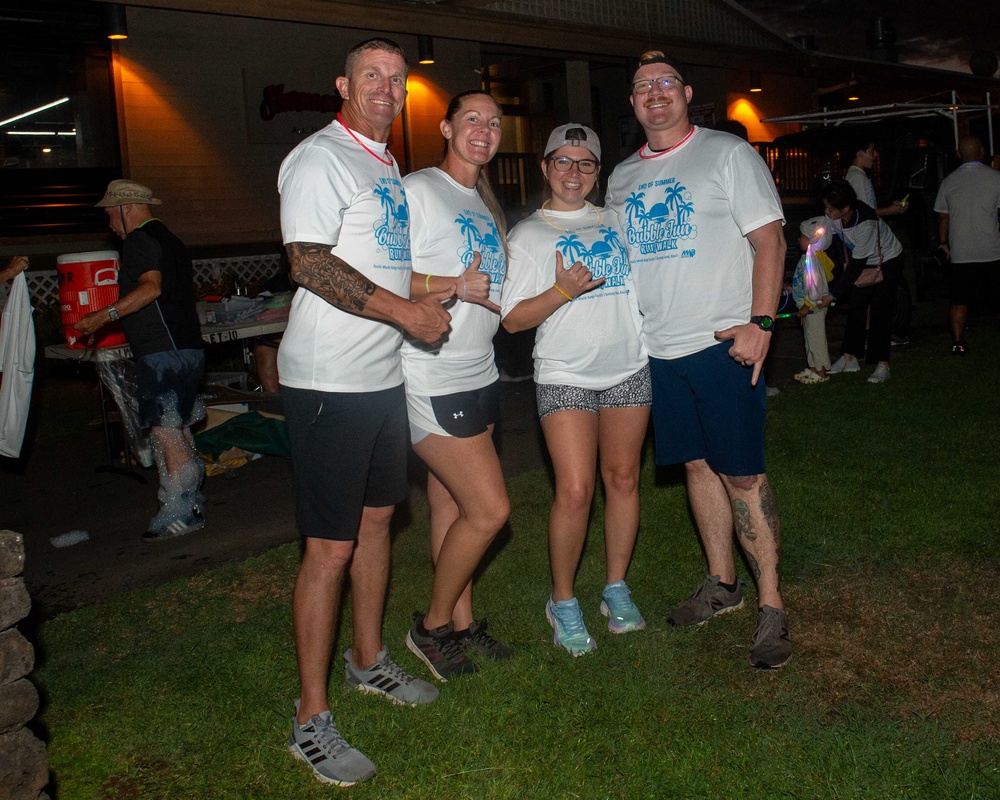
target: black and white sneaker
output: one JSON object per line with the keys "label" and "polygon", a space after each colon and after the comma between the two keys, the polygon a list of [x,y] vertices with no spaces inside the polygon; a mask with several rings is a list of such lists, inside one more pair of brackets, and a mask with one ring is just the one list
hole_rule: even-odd
{"label": "black and white sneaker", "polygon": [[295,704],[296,713],[292,718],[292,730],[287,742],[289,750],[294,756],[309,764],[316,779],[322,782],[342,787],[349,787],[359,782],[372,778],[376,772],[375,765],[362,753],[348,744],[339,732],[332,718],[331,712],[327,710],[311,717],[307,723],[300,726],[297,719],[299,704],[298,699]]}
{"label": "black and white sneaker", "polygon": [[460,645],[466,653],[475,653],[499,661],[509,660],[514,652],[512,648],[500,642],[487,632],[487,620],[478,621],[474,620],[466,630],[460,632],[456,631],[455,635]]}
{"label": "black and white sneaker", "polygon": [[461,645],[455,636],[453,622],[428,631],[423,624],[425,615],[415,611],[413,624],[406,638],[407,647],[426,664],[436,678],[444,682],[454,677],[473,673],[477,671],[477,665],[466,656]]}
{"label": "black and white sneaker", "polygon": [[162,527],[153,527],[142,535],[144,541],[159,541],[174,538],[198,531],[204,528],[206,524],[206,519],[197,507],[187,518],[173,520]]}

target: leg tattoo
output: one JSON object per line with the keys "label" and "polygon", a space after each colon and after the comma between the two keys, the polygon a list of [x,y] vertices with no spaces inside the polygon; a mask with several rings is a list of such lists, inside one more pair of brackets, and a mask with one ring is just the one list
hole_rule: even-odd
{"label": "leg tattoo", "polygon": [[732,500],[733,515],[736,531],[738,536],[749,541],[756,541],[757,535],[753,528],[753,523],[752,518],[748,504],[741,500]]}

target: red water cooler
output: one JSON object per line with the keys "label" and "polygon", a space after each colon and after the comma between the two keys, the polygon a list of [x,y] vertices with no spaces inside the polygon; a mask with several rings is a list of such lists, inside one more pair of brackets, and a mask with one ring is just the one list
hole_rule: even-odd
{"label": "red water cooler", "polygon": [[118,299],[118,283],[119,255],[117,251],[98,251],[57,256],[57,270],[61,318],[68,346],[72,349],[85,349],[89,346],[101,348],[112,347],[128,343],[119,322],[110,322],[97,331],[93,342],[74,328],[74,324],[88,313],[107,307]]}

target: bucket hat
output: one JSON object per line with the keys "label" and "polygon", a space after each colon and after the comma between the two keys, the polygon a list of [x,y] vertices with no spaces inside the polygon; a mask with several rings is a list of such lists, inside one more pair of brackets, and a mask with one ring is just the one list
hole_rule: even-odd
{"label": "bucket hat", "polygon": [[153,197],[152,190],[142,184],[126,179],[111,180],[104,195],[95,207],[114,207],[131,204],[160,205],[162,201]]}

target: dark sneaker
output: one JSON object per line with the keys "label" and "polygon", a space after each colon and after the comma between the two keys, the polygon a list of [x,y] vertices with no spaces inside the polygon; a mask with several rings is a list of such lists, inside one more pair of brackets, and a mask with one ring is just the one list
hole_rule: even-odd
{"label": "dark sneaker", "polygon": [[672,625],[678,627],[703,624],[713,617],[742,608],[744,603],[741,583],[737,580],[736,590],[731,592],[720,585],[720,576],[708,576],[701,586],[686,600],[675,608],[668,617],[668,622]]}
{"label": "dark sneaker", "polygon": [[508,660],[513,654],[513,649],[497,640],[487,632],[487,620],[473,621],[465,632],[456,634],[460,645],[466,653],[475,653],[495,660],[502,661]]}
{"label": "dark sneaker", "polygon": [[791,657],[791,644],[789,635],[787,615],[785,611],[765,605],[759,609],[758,624],[752,641],[750,660],[753,667],[763,669],[776,669],[784,666]]}
{"label": "dark sneaker", "polygon": [[408,705],[412,707],[422,704],[433,702],[439,695],[438,689],[429,683],[408,674],[391,659],[387,649],[383,648],[376,656],[376,662],[365,670],[354,667],[351,648],[344,653],[345,679],[346,686],[363,692],[381,695],[397,705]]}
{"label": "dark sneaker", "polygon": [[407,647],[428,666],[434,676],[443,682],[447,682],[451,678],[474,673],[478,668],[465,654],[454,634],[454,627],[452,622],[421,634],[425,615],[415,611],[413,624],[406,638]]}
{"label": "dark sneaker", "polygon": [[328,710],[312,716],[306,724],[300,726],[297,720],[299,701],[295,701],[296,713],[292,719],[292,730],[287,742],[290,753],[309,764],[316,779],[322,782],[342,787],[348,787],[373,777],[376,772],[375,765],[362,753],[348,744],[340,734]]}
{"label": "dark sneaker", "polygon": [[967,343],[963,340],[955,341],[952,347],[952,353],[959,356],[963,356],[967,354],[969,350]]}
{"label": "dark sneaker", "polygon": [[159,541],[174,538],[198,531],[204,528],[206,524],[206,520],[199,509],[195,509],[188,517],[175,520],[162,527],[151,528],[142,535],[144,541]]}

